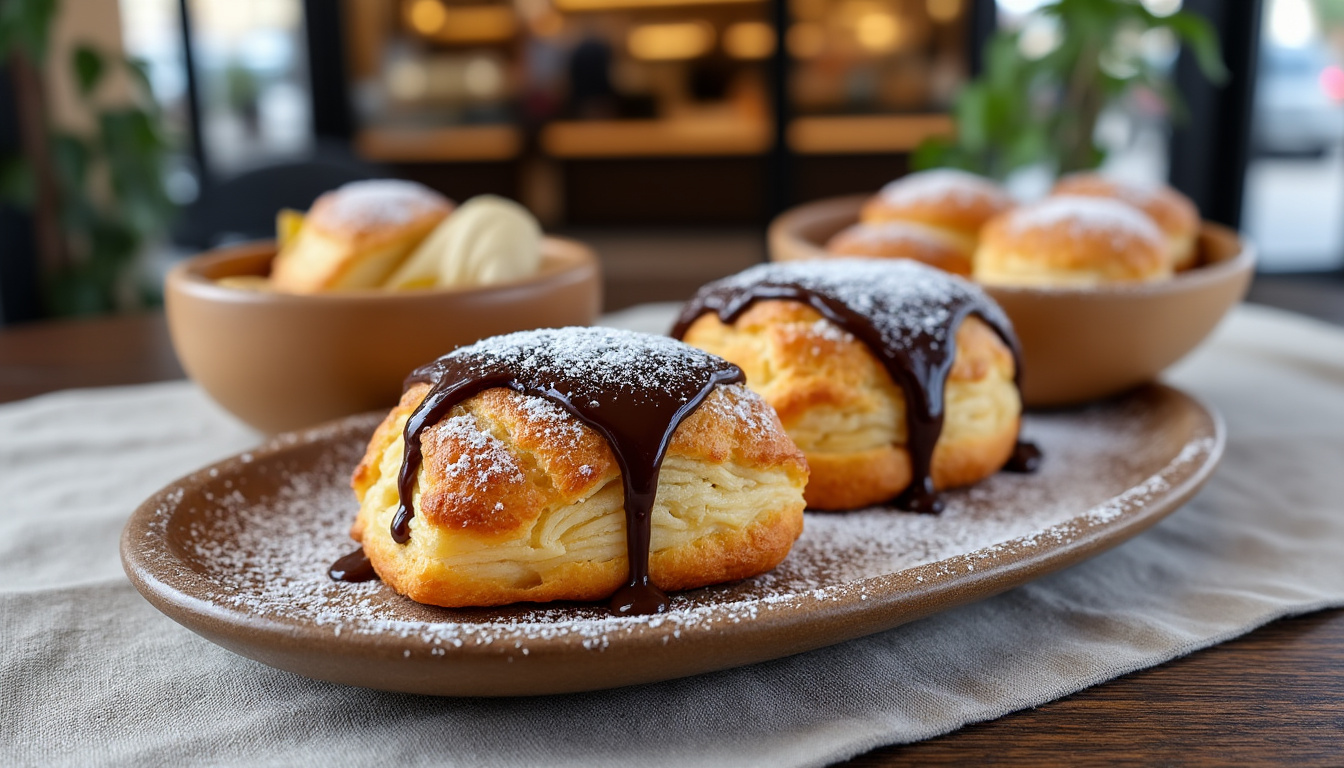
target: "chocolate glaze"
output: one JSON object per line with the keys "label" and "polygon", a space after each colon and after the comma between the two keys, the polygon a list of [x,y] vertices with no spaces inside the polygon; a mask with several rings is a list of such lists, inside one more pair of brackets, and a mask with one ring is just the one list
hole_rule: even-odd
{"label": "chocolate glaze", "polygon": [[409,417],[404,430],[405,453],[398,480],[399,507],[391,525],[392,539],[403,544],[410,540],[410,521],[415,514],[411,495],[421,461],[421,434],[446,417],[454,406],[487,389],[500,387],[553,402],[605,437],[622,473],[629,570],[627,581],[612,597],[611,609],[618,614],[645,614],[666,611],[667,597],[648,579],[651,518],[661,465],[674,431],[718,385],[743,382],[744,376],[736,365],[665,338],[597,328],[570,328],[519,333],[491,339],[458,350],[412,372],[405,387],[428,382],[431,389]]}
{"label": "chocolate glaze", "polygon": [[328,575],[332,580],[347,582],[363,582],[378,578],[362,547],[338,559],[328,570]]}
{"label": "chocolate glaze", "polygon": [[1033,473],[1038,470],[1043,459],[1042,451],[1033,443],[1019,440],[1016,444],[1013,453],[1003,468],[1004,471],[1016,473]]}
{"label": "chocolate glaze", "polygon": [[796,262],[761,265],[704,286],[684,307],[671,333],[681,339],[694,321],[704,314],[715,313],[723,324],[732,324],[755,303],[772,299],[804,303],[866,345],[901,389],[906,400],[907,448],[911,460],[912,482],[895,503],[912,512],[937,513],[944,507],[932,483],[932,456],[944,422],[944,386],[956,354],[956,330],[967,316],[975,314],[994,330],[1012,351],[1019,380],[1021,368],[1020,349],[1008,318],[990,298],[971,283],[909,260],[832,259],[819,262]]}

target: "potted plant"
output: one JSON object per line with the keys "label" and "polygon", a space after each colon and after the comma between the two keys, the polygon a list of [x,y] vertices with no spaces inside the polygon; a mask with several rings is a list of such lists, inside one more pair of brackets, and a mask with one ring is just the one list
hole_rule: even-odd
{"label": "potted plant", "polygon": [[[147,244],[164,235],[175,208],[164,186],[164,167],[171,148],[142,63],[86,45],[75,45],[69,54],[79,97],[91,118],[91,128],[81,131],[54,125],[47,113],[41,87],[51,25],[60,8],[57,0],[8,0],[0,5],[0,57],[18,84],[23,154],[0,157],[0,199],[34,214],[42,266],[40,277],[45,313],[56,315],[93,314],[131,308],[155,300],[157,289],[135,284],[135,262]],[[131,99],[107,100],[103,91],[114,69],[122,69],[130,81]]]}
{"label": "potted plant", "polygon": [[1171,81],[1168,69],[1147,60],[1132,43],[1138,35],[1159,29],[1189,47],[1204,74],[1218,84],[1227,78],[1215,32],[1204,18],[1186,11],[1159,16],[1137,0],[1055,0],[1039,9],[1040,21],[1053,26],[1053,45],[1041,50],[1025,39],[1026,29],[1000,29],[986,44],[983,75],[963,87],[953,106],[957,129],[955,137],[935,137],[923,143],[912,160],[917,169],[944,166],[956,167],[1001,179],[1018,169],[1041,164],[1058,174],[1099,167],[1106,153],[1096,140],[1096,125],[1104,109],[1142,88],[1159,98],[1174,115],[1181,116],[1182,102]]}

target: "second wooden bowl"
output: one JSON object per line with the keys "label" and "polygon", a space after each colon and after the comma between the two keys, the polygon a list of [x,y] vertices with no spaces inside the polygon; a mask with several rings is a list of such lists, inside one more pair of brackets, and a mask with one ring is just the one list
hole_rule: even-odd
{"label": "second wooden bowl", "polygon": [[601,311],[600,267],[590,247],[574,241],[549,237],[543,241],[543,265],[538,275],[516,282],[477,288],[390,292],[375,291],[298,295],[236,289],[215,283],[225,276],[266,275],[277,250],[273,242],[257,242],[221,249],[186,260],[171,270],[166,279],[165,302],[173,346],[186,372],[226,409],[255,428],[272,433],[309,426],[340,417],[396,404],[405,378],[413,369],[461,346],[492,335],[536,328],[591,324]]}
{"label": "second wooden bowl", "polygon": [[[1253,247],[1228,228],[1205,221],[1199,234],[1200,265],[1163,282],[1081,288],[1052,288],[983,286],[1011,318],[1023,349],[1022,396],[1027,407],[1068,406],[1114,395],[1153,379],[1200,344],[1232,307],[1243,298],[1253,275],[1255,259]],[[838,231],[856,222],[866,195],[821,200],[786,211],[771,224],[768,235],[770,259],[780,261],[825,258],[824,244]]]}

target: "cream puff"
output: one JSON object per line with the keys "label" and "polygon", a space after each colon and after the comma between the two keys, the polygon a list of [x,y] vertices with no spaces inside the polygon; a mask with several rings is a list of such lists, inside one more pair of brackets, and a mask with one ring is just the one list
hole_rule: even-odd
{"label": "cream puff", "polygon": [[972,283],[915,262],[839,259],[762,265],[705,286],[684,308],[673,335],[741,367],[749,385],[775,409],[785,430],[806,456],[812,474],[805,493],[808,505],[820,509],[849,509],[898,499],[898,505],[917,511],[938,511],[936,491],[974,483],[1000,470],[1015,452],[1021,412],[1016,345],[1009,322],[998,306]]}
{"label": "cream puff", "polygon": [[390,179],[350,183],[320,196],[283,244],[273,264],[271,278],[272,288],[279,292],[297,293],[378,288],[454,208],[453,203],[435,191],[414,182]]}
{"label": "cream puff", "polygon": [[993,181],[977,175],[955,169],[938,169],[913,173],[889,183],[862,207],[860,221],[872,224],[891,221],[902,221],[934,229],[969,255],[977,248],[981,228],[988,220],[1012,207],[1012,198]]}
{"label": "cream puff", "polygon": [[1168,255],[1174,270],[1179,272],[1197,265],[1197,240],[1201,222],[1198,210],[1190,199],[1176,190],[1164,184],[1141,185],[1108,178],[1097,173],[1078,173],[1061,178],[1054,187],[1054,195],[1088,196],[1117,199],[1138,208],[1151,218],[1164,235]]}
{"label": "cream puff", "polygon": [[875,224],[859,222],[839,232],[828,241],[825,247],[828,254],[845,257],[864,257],[894,259],[911,259],[953,274],[969,276],[971,272],[973,252],[957,240],[947,237],[938,230],[922,225],[899,221],[889,221]]}
{"label": "cream puff", "polygon": [[802,528],[807,464],[767,404],[742,384],[739,368],[669,338],[599,328],[567,328],[508,334],[459,349],[412,374],[402,400],[378,427],[351,481],[360,506],[352,531],[376,572],[390,587],[419,602],[451,607],[608,598],[619,613],[660,611],[664,593],[745,578],[770,570],[786,556]]}
{"label": "cream puff", "polygon": [[1173,270],[1165,239],[1155,223],[1140,210],[1118,200],[1097,197],[1055,196],[1015,209],[993,219],[986,226],[974,260],[973,275],[977,282],[998,285],[1088,287],[1105,284],[1150,282],[1171,278]]}

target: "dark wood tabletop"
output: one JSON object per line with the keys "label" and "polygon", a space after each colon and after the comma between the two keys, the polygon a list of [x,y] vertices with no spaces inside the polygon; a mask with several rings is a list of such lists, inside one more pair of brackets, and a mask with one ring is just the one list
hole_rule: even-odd
{"label": "dark wood tabletop", "polygon": [[[1274,622],[1235,640],[1150,669],[1131,674],[1051,703],[917,744],[877,749],[846,764],[854,766],[978,765],[1040,766],[1126,762],[1147,765],[1344,765],[1344,611],[1335,610]],[[183,375],[172,353],[163,317],[155,313],[89,321],[44,323],[0,331],[0,403],[65,388],[133,384],[178,378]],[[1317,315],[1333,320],[1330,313],[1344,309],[1343,291]]]}

